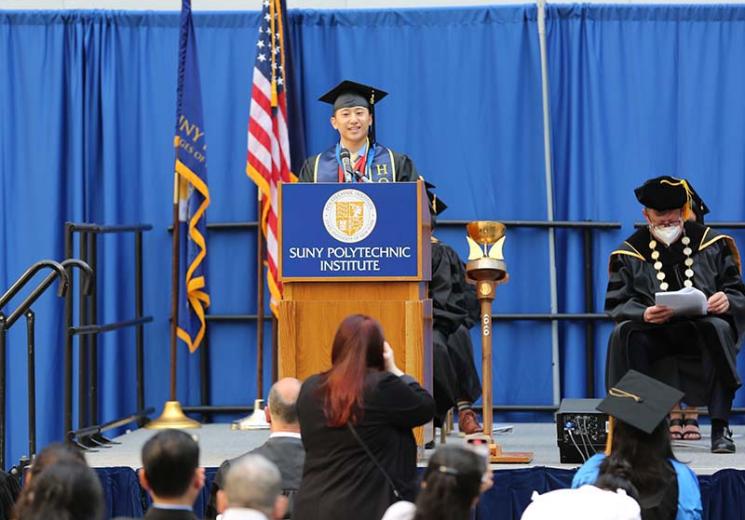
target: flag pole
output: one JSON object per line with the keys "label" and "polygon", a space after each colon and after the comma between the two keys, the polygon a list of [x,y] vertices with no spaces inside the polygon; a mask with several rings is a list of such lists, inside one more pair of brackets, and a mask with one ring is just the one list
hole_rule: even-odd
{"label": "flag pole", "polygon": [[178,279],[180,267],[179,253],[180,243],[179,206],[179,193],[181,185],[180,176],[174,172],[174,200],[172,210],[173,227],[172,238],[172,244],[171,301],[170,344],[170,384],[169,401],[176,401],[177,373],[176,369],[177,361],[177,331],[179,315],[178,307],[179,287]]}
{"label": "flag pole", "polygon": [[[204,290],[205,281],[201,271],[193,278],[194,272],[199,269],[206,253],[206,230],[200,231],[194,221],[202,216],[210,202],[209,193],[206,182],[206,143],[202,139],[201,150],[193,148],[204,135],[204,131],[199,132],[199,127],[203,126],[200,89],[195,37],[193,31],[190,0],[182,0],[179,39],[178,79],[175,134],[173,142],[175,153],[172,219],[172,245],[170,349],[170,392],[160,417],[145,426],[151,429],[165,429],[170,428],[185,429],[202,427],[198,422],[187,417],[176,399],[177,389],[177,340],[179,333],[192,350],[197,348],[205,332],[204,308],[210,304],[209,294]],[[189,221],[189,234],[185,239],[190,246],[193,240],[202,251],[189,266],[184,277],[184,299],[200,320],[201,328],[192,344],[191,330],[185,331],[179,327],[180,243],[181,210],[183,209],[184,222]],[[197,193],[204,198],[194,213],[187,202],[192,200],[192,193]]]}
{"label": "flag pole", "polygon": [[263,358],[264,344],[264,319],[265,315],[264,308],[265,307],[264,298],[265,289],[264,282],[264,236],[262,224],[262,219],[264,207],[264,199],[259,191],[257,229],[257,315],[257,399],[263,399],[263,368],[264,362]]}
{"label": "flag pole", "polygon": [[[172,428],[179,429],[200,428],[201,424],[185,415],[179,402],[176,398],[177,369],[177,339],[179,286],[180,254],[179,196],[181,189],[182,181],[180,175],[174,171],[173,234],[172,233],[171,312],[170,335],[170,385],[169,400],[165,403],[161,416],[144,426],[149,429],[168,429]],[[178,146],[178,137],[175,144]]]}
{"label": "flag pole", "polygon": [[264,209],[264,198],[258,189],[257,245],[257,360],[257,393],[254,401],[253,412],[247,416],[234,421],[231,425],[231,430],[252,430],[269,429],[269,424],[266,419],[263,409],[263,359],[264,337],[264,294],[265,290],[264,279],[264,236],[262,224]]}

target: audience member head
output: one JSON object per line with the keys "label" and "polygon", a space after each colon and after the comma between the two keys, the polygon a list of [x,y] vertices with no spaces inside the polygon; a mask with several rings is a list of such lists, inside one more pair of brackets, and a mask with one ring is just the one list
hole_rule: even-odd
{"label": "audience member head", "polygon": [[13,509],[12,518],[17,520],[28,517],[37,477],[47,468],[62,462],[77,463],[83,465],[87,465],[82,451],[71,445],[60,443],[53,443],[48,445],[39,453],[35,456],[24,477],[24,486]]}
{"label": "audience member head", "polygon": [[467,519],[471,509],[476,503],[481,492],[491,486],[491,475],[485,458],[471,449],[458,446],[446,445],[439,448],[432,456],[423,477],[422,488],[416,500],[416,512],[413,520],[450,520]]}
{"label": "audience member head", "polygon": [[154,502],[166,504],[192,505],[204,483],[204,471],[199,466],[199,447],[196,441],[188,434],[180,430],[170,429],[158,432],[145,443],[142,449],[142,468],[139,475],[141,485],[151,494]]}
{"label": "audience member head", "polygon": [[268,406],[265,410],[266,420],[270,423],[271,431],[292,431],[299,432],[299,426],[297,414],[297,400],[301,386],[301,384],[296,378],[288,377],[280,380],[273,384],[269,393]]}
{"label": "audience member head", "polygon": [[533,493],[532,501],[523,513],[520,520],[641,520],[640,507],[636,500],[627,495],[624,490],[612,491],[601,489],[592,485],[586,485],[575,489],[557,489],[540,495],[536,492]]}
{"label": "audience member head", "polygon": [[629,478],[639,495],[646,495],[658,489],[670,478],[671,470],[668,460],[674,458],[670,442],[666,418],[673,407],[682,397],[683,393],[674,388],[636,371],[631,370],[610,389],[607,397],[598,405],[598,409],[611,415],[610,441],[606,459],[600,464],[599,477],[609,474]]}
{"label": "audience member head", "polygon": [[85,458],[81,450],[74,446],[69,444],[59,443],[51,443],[35,456],[25,476],[25,484],[26,486],[38,475],[46,468],[58,462],[67,461],[75,461],[83,464],[87,464]]}
{"label": "audience member head", "polygon": [[352,315],[343,320],[334,337],[332,349],[332,368],[324,374],[320,388],[325,400],[325,411],[329,426],[341,427],[348,422],[356,423],[361,419],[362,407],[362,396],[366,375],[369,370],[384,370],[383,352],[384,348],[384,336],[380,324],[371,317],[363,315]]}
{"label": "audience member head", "polygon": [[59,461],[47,467],[33,479],[34,484],[28,508],[19,518],[26,520],[101,520],[104,516],[104,505],[103,494],[99,478],[93,470],[83,463],[67,459]]}
{"label": "audience member head", "polygon": [[218,491],[217,500],[217,509],[221,513],[230,508],[246,508],[256,510],[273,519],[282,519],[287,505],[287,499],[282,494],[280,472],[274,464],[262,456],[249,454],[240,458],[230,466],[223,489]]}

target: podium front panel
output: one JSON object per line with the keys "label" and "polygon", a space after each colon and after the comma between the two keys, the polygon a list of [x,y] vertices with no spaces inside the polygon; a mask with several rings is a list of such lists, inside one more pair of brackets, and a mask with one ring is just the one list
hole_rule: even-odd
{"label": "podium front panel", "polygon": [[281,185],[280,258],[280,277],[283,282],[319,280],[414,280],[429,279],[429,258],[424,258],[429,232],[429,215],[422,211],[422,189],[420,183],[364,183],[352,184],[320,183],[314,184],[299,183]]}

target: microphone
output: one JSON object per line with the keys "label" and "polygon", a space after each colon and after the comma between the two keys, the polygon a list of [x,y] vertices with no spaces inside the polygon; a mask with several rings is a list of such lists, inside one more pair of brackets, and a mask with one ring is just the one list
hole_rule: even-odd
{"label": "microphone", "polygon": [[339,155],[341,161],[345,176],[345,182],[349,183],[353,182],[353,169],[351,163],[350,154],[349,150],[345,148],[341,148]]}

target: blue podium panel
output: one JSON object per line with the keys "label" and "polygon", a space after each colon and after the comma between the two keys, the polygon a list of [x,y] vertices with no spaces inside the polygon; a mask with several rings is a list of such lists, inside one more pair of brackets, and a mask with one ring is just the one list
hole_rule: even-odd
{"label": "blue podium panel", "polygon": [[280,276],[283,281],[363,279],[376,280],[422,280],[421,261],[421,197],[418,183],[361,183],[353,184],[319,183],[313,184],[297,183],[281,185],[280,260]]}

